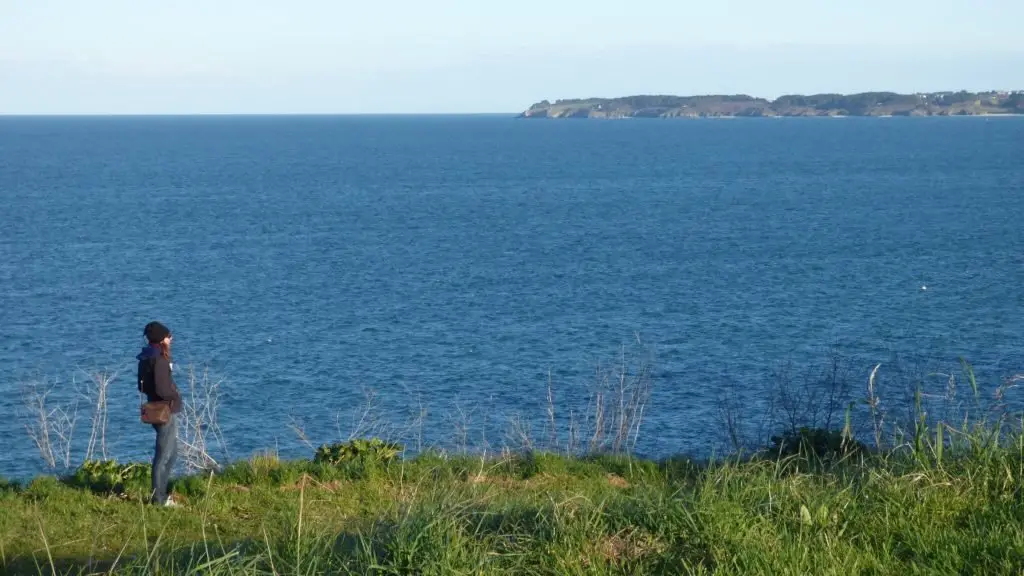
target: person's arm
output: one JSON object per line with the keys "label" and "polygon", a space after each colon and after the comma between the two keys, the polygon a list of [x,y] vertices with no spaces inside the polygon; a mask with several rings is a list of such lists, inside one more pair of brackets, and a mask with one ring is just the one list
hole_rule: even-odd
{"label": "person's arm", "polygon": [[156,395],[162,400],[170,403],[171,410],[175,413],[179,411],[181,404],[180,396],[172,377],[169,360],[161,357],[156,359],[154,366],[154,390]]}

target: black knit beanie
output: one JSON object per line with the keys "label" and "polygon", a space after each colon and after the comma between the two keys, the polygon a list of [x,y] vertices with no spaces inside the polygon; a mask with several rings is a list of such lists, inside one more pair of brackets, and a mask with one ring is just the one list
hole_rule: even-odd
{"label": "black knit beanie", "polygon": [[144,329],[144,335],[150,343],[158,343],[162,341],[170,335],[170,330],[165,326],[159,322],[154,321],[147,324]]}

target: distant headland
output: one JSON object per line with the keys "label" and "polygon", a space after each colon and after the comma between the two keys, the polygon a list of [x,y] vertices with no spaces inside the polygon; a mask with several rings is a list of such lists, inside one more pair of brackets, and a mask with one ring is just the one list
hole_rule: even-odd
{"label": "distant headland", "polygon": [[642,95],[608,99],[602,98],[558,100],[552,103],[546,100],[533,105],[519,116],[525,118],[693,118],[726,117],[903,116],[962,116],[1024,114],[1024,90],[1010,91],[968,92],[964,91],[905,94],[886,92],[871,92],[845,95],[841,94],[788,95],[771,100],[744,95],[712,95],[690,96]]}

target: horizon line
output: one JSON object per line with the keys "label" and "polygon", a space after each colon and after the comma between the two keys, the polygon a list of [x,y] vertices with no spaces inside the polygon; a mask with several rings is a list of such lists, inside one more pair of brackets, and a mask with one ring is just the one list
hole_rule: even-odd
{"label": "horizon line", "polygon": [[523,111],[508,111],[506,112],[69,112],[51,112],[14,113],[0,112],[0,118],[39,118],[110,117],[200,117],[279,117],[284,116],[301,117],[345,117],[368,116],[493,116],[518,115]]}
{"label": "horizon line", "polygon": [[[84,113],[0,114],[0,120],[33,119],[98,119],[217,118],[413,118],[496,117],[520,120],[523,112],[477,113],[463,113],[459,112],[441,113],[284,113]],[[852,115],[850,116],[791,116],[751,117],[731,116],[700,118],[688,118],[687,121],[706,120],[770,120],[836,118],[890,118],[885,116],[868,116]],[[993,118],[1024,117],[1022,113],[1002,113],[1000,114],[984,114],[937,116],[925,116],[920,118]],[[631,120],[666,120],[663,118],[624,118]],[[587,120],[616,121],[621,119],[590,118]]]}

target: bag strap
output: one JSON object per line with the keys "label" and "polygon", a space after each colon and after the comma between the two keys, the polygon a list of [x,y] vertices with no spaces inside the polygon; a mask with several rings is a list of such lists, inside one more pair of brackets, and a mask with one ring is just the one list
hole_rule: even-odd
{"label": "bag strap", "polygon": [[138,373],[137,376],[137,391],[139,398],[139,407],[141,411],[144,406],[147,402],[148,398],[143,390],[144,388],[144,373]]}

